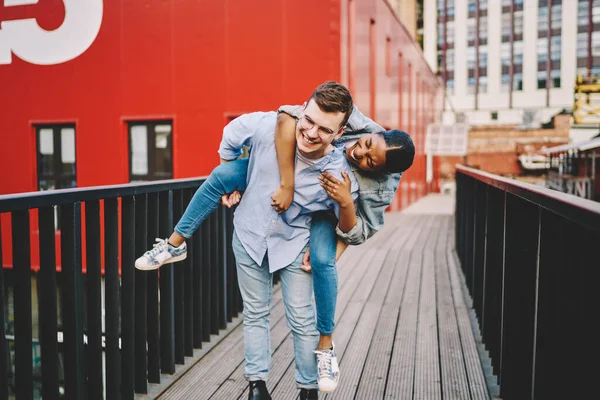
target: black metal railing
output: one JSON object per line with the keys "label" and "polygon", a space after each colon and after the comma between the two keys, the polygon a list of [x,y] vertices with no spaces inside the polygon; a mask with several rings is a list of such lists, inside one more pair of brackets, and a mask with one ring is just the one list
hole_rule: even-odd
{"label": "black metal railing", "polygon": [[[30,399],[41,396],[45,399],[69,399],[134,399],[134,393],[147,393],[149,383],[160,383],[162,374],[174,374],[177,364],[181,364],[215,334],[236,316],[242,307],[236,279],[235,264],[230,244],[232,235],[232,211],[221,207],[209,217],[188,242],[188,258],[181,263],[164,265],[159,271],[142,272],[134,268],[134,259],[151,247],[156,237],[167,238],[203,179],[184,179],[157,182],[31,193],[0,196],[0,211],[12,225],[11,235],[0,236],[0,267],[2,263],[2,240],[12,249],[12,269],[0,268],[0,326],[7,328],[0,337],[0,399],[7,399],[10,391],[19,399]],[[32,346],[38,342],[31,323],[37,311],[42,364],[34,367]],[[39,272],[32,271],[31,238],[37,235],[39,225]],[[57,273],[56,239],[60,241],[61,264]],[[32,313],[32,295],[37,297],[38,308]],[[14,321],[5,321],[5,314],[14,316]],[[37,290],[32,294],[32,282],[36,284]],[[81,268],[85,259],[85,273]]]}
{"label": "black metal railing", "polygon": [[600,367],[597,361],[600,354],[600,329],[597,324],[600,307],[600,203],[594,202],[541,187],[497,176],[457,165],[456,247],[480,326],[484,343],[492,360],[493,369],[499,380],[501,399],[590,399],[597,390],[596,382]]}

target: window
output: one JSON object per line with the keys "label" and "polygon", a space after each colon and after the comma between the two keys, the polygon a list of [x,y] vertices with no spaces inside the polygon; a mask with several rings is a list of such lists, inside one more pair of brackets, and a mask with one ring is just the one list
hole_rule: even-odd
{"label": "window", "polygon": [[487,92],[488,79],[487,76],[480,76],[479,79],[479,86],[478,90],[480,93],[484,93]]}
{"label": "window", "polygon": [[548,24],[548,7],[546,6],[542,7],[542,1],[540,1],[540,3],[538,11],[538,32],[541,33],[547,31],[549,27]]}
{"label": "window", "polygon": [[514,31],[515,35],[522,35],[523,33],[523,11],[515,11],[514,14]]}
{"label": "window", "polygon": [[589,5],[588,0],[579,0],[578,7],[578,26],[587,26],[588,24],[588,10]]}
{"label": "window", "polygon": [[504,66],[510,66],[510,58],[511,54],[510,43],[502,43],[500,47],[500,51],[501,65]]}
{"label": "window", "polygon": [[557,69],[551,71],[551,76],[550,87],[553,88],[560,88],[561,84],[560,71],[560,69],[555,70]]}
{"label": "window", "polygon": [[599,57],[600,55],[600,31],[596,31],[592,32],[592,42],[591,47],[592,57]]}
{"label": "window", "polygon": [[551,60],[555,61],[561,59],[561,37],[559,36],[553,36],[551,39]]}
{"label": "window", "polygon": [[476,11],[476,0],[468,0],[468,12],[471,13],[475,13]]}
{"label": "window", "polygon": [[511,17],[510,13],[503,13],[502,16],[501,29],[502,29],[501,33],[503,42],[507,42],[510,40],[511,28]]}
{"label": "window", "polygon": [[511,75],[505,74],[501,76],[501,92],[508,92],[510,87],[510,76]]}
{"label": "window", "polygon": [[474,94],[475,92],[475,77],[469,77],[468,80],[468,94]]}
{"label": "window", "polygon": [[551,9],[551,25],[553,30],[558,29],[559,31],[562,25],[562,6],[559,4],[555,5],[553,5]]}
{"label": "window", "polygon": [[36,125],[37,147],[37,162],[38,190],[46,190],[72,188],[76,187],[76,157],[75,134],[75,124],[60,124],[58,125]]}
{"label": "window", "polygon": [[491,113],[491,118],[493,121],[497,121],[498,119],[498,112],[494,111],[492,112]]}
{"label": "window", "polygon": [[513,75],[513,90],[516,91],[521,91],[523,90],[522,73],[517,73]]}
{"label": "window", "polygon": [[487,46],[480,46],[479,49],[479,67],[482,68],[487,68],[487,54],[488,56],[487,50]]}
{"label": "window", "polygon": [[448,49],[446,55],[446,67],[447,71],[453,71],[454,69],[454,50],[452,49]]}
{"label": "window", "polygon": [[454,36],[455,36],[454,32],[455,22],[453,21],[449,21],[448,23],[447,21],[446,31],[446,35],[448,39],[448,43],[454,43]]}
{"label": "window", "polygon": [[578,33],[577,36],[577,57],[580,58],[587,58],[587,32],[582,32],[584,33]]}
{"label": "window", "polygon": [[480,10],[487,10],[488,8],[488,0],[479,0],[479,6]]}
{"label": "window", "polygon": [[441,48],[443,46],[444,42],[444,27],[443,23],[438,23],[437,27],[438,33],[437,31],[438,37],[438,46]]}
{"label": "window", "polygon": [[146,181],[166,179],[170,179],[173,177],[172,152],[172,121],[159,121],[137,122],[138,121],[129,123],[129,139],[130,181]]}
{"label": "window", "polygon": [[545,89],[546,87],[546,81],[547,76],[545,71],[538,71],[537,79],[538,83],[537,89]]}
{"label": "window", "polygon": [[454,94],[454,90],[455,82],[452,78],[452,80],[448,80],[446,84],[447,89],[447,93],[448,95],[452,95]]}
{"label": "window", "polygon": [[475,48],[473,47],[468,47],[467,50],[467,68],[470,69],[474,69],[475,67],[475,63],[476,59],[475,54]]}
{"label": "window", "polygon": [[488,35],[487,22],[487,16],[485,16],[479,18],[479,37],[483,39],[487,39]]}
{"label": "window", "polygon": [[469,42],[473,42],[475,39],[475,20],[471,18],[467,20],[467,41]]}
{"label": "window", "polygon": [[548,57],[548,43],[546,38],[538,38],[537,41],[537,49],[538,63],[547,61]]}
{"label": "window", "polygon": [[523,42],[521,41],[517,41],[519,42],[514,42],[513,46],[514,58],[514,64],[517,65],[522,65],[523,61]]}

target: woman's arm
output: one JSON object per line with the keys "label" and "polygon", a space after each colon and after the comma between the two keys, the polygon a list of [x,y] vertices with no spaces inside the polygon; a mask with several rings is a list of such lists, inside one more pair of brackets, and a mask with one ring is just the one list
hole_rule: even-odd
{"label": "woman's arm", "polygon": [[296,119],[284,113],[279,113],[275,130],[275,144],[280,175],[280,186],[274,193],[272,197],[272,205],[278,213],[282,213],[288,209],[293,200],[294,186],[294,170],[296,146],[296,140],[295,136],[296,126]]}

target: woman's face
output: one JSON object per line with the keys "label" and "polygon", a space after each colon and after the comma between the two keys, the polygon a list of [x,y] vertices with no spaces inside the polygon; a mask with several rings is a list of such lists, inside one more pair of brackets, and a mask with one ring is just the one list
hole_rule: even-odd
{"label": "woman's face", "polygon": [[348,148],[346,152],[348,161],[362,170],[372,172],[381,171],[385,167],[386,161],[386,155],[387,147],[384,139],[382,135],[376,133],[372,133],[361,137],[355,144]]}

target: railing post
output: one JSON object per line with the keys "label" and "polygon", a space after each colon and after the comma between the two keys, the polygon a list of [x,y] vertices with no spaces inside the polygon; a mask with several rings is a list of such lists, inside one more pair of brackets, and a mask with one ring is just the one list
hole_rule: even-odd
{"label": "railing post", "polygon": [[[175,336],[174,327],[174,283],[173,264],[168,264],[161,267],[159,278],[160,280],[160,323],[161,371],[167,374],[171,374],[175,373],[175,363],[174,340]],[[159,193],[159,227],[160,237],[165,238],[171,234],[173,229],[173,221],[172,217],[173,203],[172,191],[168,191]]]}
{"label": "railing post", "polygon": [[53,206],[38,209],[39,223],[40,265],[38,276],[38,291],[39,295],[38,302],[40,339],[42,362],[42,398],[47,399],[59,399],[58,372],[58,367],[57,316],[57,292],[55,234],[55,210]]}
{"label": "railing post", "polygon": [[530,394],[532,389],[532,372],[531,368],[533,355],[535,304],[537,261],[538,227],[538,206],[511,194],[507,194],[506,215],[504,298],[502,364],[500,373],[501,389],[501,398],[517,398],[526,393]]}
{"label": "railing post", "polygon": [[121,394],[124,399],[134,399],[135,349],[135,334],[134,330],[135,322],[135,235],[135,200],[133,196],[124,196],[122,200],[122,240],[121,287],[121,355],[122,369]]}
{"label": "railing post", "polygon": [[104,200],[104,241],[105,263],[105,324],[106,378],[106,399],[120,399],[121,373],[121,356],[119,339],[120,315],[119,262],[118,253],[119,238],[118,231],[118,198],[110,198]]}
{"label": "railing post", "polygon": [[77,400],[85,397],[84,387],[85,373],[83,341],[83,311],[81,255],[81,203],[63,205],[60,207],[61,221],[61,234],[62,272],[63,278],[62,293],[64,344],[65,395],[67,399]]}
{"label": "railing post", "polygon": [[[184,344],[184,354],[189,357],[193,357],[193,344],[194,334],[193,330],[194,314],[194,307],[193,294],[194,290],[193,285],[193,271],[192,266],[194,259],[194,254],[195,250],[193,240],[191,239],[187,241],[188,247],[188,253],[187,258],[183,261],[184,287],[184,335],[185,339]],[[185,189],[183,192],[184,197],[183,199],[184,209],[188,206],[191,200],[193,193],[191,189]]]}
{"label": "railing post", "polygon": [[[174,266],[174,312],[175,334],[175,363],[180,364],[184,364],[185,360],[184,345],[184,311],[185,307],[184,300],[184,289],[185,291],[183,266],[180,262],[179,265]],[[182,190],[175,190],[173,193],[173,224],[180,220],[183,213],[182,201],[183,202]]]}
{"label": "railing post", "polygon": [[[0,377],[8,377],[8,372],[7,368],[8,364],[8,350],[5,335],[6,334],[5,329],[4,312],[5,308],[4,301],[4,277],[2,252],[1,215],[0,218],[0,311],[1,309],[0,315]],[[8,400],[8,383],[0,386],[0,400]]]}
{"label": "railing post", "polygon": [[212,265],[211,254],[211,245],[212,241],[211,236],[211,217],[209,217],[201,224],[202,234],[202,317],[202,341],[209,341],[211,332],[211,319],[213,300],[213,295],[211,275],[214,273]]}
{"label": "railing post", "polygon": [[[147,393],[147,305],[147,275],[146,271],[142,271],[134,269],[135,291],[135,343],[134,347],[135,367],[135,393]],[[147,195],[143,194],[135,196],[135,258],[147,250]]]}
{"label": "railing post", "polygon": [[192,235],[193,251],[192,255],[193,259],[192,265],[193,269],[192,275],[193,279],[193,348],[202,348],[203,333],[204,327],[203,321],[204,315],[203,300],[204,296],[203,291],[203,276],[204,258],[203,254],[205,250],[203,246],[203,239],[204,235],[202,227]]}
{"label": "railing post", "polygon": [[[148,381],[152,383],[160,383],[160,334],[159,330],[160,326],[159,311],[159,271],[146,271],[147,289],[147,319],[148,365]],[[147,205],[148,216],[147,219],[147,227],[146,248],[150,250],[155,242],[155,238],[159,237],[159,200],[158,193],[148,194]]]}
{"label": "railing post", "polygon": [[99,199],[85,202],[86,252],[86,275],[87,297],[87,327],[88,349],[86,354],[88,370],[87,399],[103,399],[103,362],[102,339],[102,321],[101,270],[100,229],[100,206]]}
{"label": "railing post", "polygon": [[14,292],[15,336],[15,374],[16,396],[19,400],[33,398],[32,386],[33,382],[32,359],[32,319],[31,296],[30,241],[30,219],[28,210],[16,211],[12,213],[12,240],[13,258]]}

